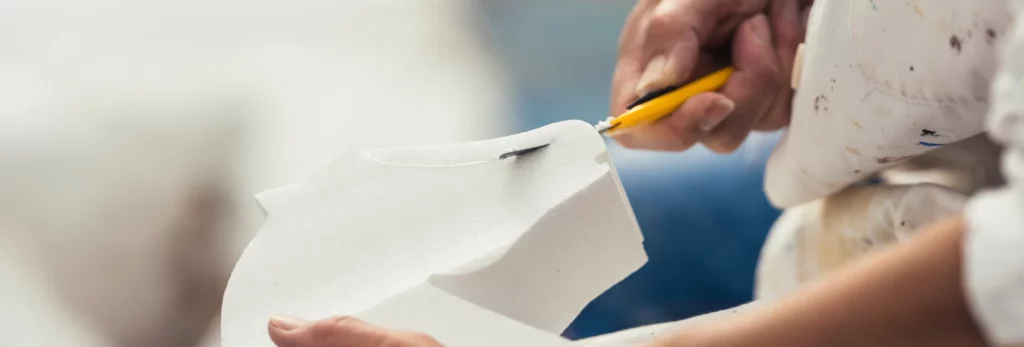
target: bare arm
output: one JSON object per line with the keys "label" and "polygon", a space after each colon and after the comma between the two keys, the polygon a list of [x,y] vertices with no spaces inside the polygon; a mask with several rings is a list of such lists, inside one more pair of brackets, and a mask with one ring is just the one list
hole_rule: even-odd
{"label": "bare arm", "polygon": [[919,237],[881,252],[803,290],[769,308],[729,321],[711,325],[692,331],[682,331],[651,345],[656,347],[709,346],[827,346],[831,347],[860,346],[985,346],[985,342],[970,314],[962,283],[962,246],[965,227],[963,221],[959,218],[924,229]]}

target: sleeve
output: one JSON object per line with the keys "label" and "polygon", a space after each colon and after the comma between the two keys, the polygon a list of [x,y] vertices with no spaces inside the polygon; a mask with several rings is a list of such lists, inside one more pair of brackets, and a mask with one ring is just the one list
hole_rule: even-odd
{"label": "sleeve", "polygon": [[965,285],[975,318],[993,346],[1024,346],[1024,305],[1024,82],[1024,17],[1020,16],[1024,7],[1017,4],[1018,21],[1005,35],[1003,42],[1002,65],[992,84],[992,96],[987,125],[990,135],[1005,146],[1002,161],[1002,170],[1007,182],[1006,186],[998,190],[977,195],[969,204],[965,212],[969,230],[965,243],[964,257]]}

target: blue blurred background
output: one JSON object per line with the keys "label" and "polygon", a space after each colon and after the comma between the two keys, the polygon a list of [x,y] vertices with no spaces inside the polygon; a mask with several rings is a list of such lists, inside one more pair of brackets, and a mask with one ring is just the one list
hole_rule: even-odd
{"label": "blue blurred background", "polygon": [[[632,327],[681,319],[734,306],[751,300],[755,267],[760,247],[772,223],[780,213],[769,205],[762,191],[763,168],[767,157],[778,138],[778,134],[755,134],[734,154],[721,156],[699,147],[684,153],[655,153],[622,149],[610,141],[611,153],[644,235],[649,262],[641,269],[590,304],[564,334],[570,338],[583,338]],[[484,32],[511,80],[514,105],[514,133],[562,120],[579,119],[595,122],[607,116],[610,77],[614,67],[619,31],[633,3],[626,1],[554,1],[528,0],[512,1],[486,0],[481,2],[481,23]]]}

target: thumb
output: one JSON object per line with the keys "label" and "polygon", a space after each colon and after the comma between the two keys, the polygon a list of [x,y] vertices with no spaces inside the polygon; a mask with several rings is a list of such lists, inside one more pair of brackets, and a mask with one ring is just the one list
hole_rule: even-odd
{"label": "thumb", "polygon": [[443,347],[440,343],[431,337],[421,333],[401,331],[394,331],[372,325],[352,317],[335,317],[313,322],[307,322],[288,317],[275,317],[269,322],[268,329],[272,340],[278,347]]}
{"label": "thumb", "polygon": [[268,325],[269,333],[272,341],[279,347],[376,347],[383,346],[388,337],[386,331],[380,328],[372,326],[358,319],[351,317],[335,317],[313,322],[304,321],[293,317],[279,316],[271,319]]}

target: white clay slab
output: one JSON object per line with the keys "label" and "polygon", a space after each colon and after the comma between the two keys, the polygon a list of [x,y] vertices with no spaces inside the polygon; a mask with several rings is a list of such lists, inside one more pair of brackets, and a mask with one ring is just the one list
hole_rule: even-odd
{"label": "white clay slab", "polygon": [[[417,330],[434,335],[447,346],[560,346],[568,342],[557,336],[592,299],[637,269],[646,261],[639,229],[601,138],[588,123],[572,121],[553,124],[527,133],[480,142],[416,148],[342,152],[331,164],[303,182],[262,193],[258,198],[268,217],[262,229],[246,249],[233,272],[225,294],[222,323],[222,342],[225,347],[272,346],[266,331],[267,318],[278,314],[314,319],[350,314],[390,328]],[[499,160],[498,155],[514,148],[524,148],[546,143],[551,146],[519,158]]]}

